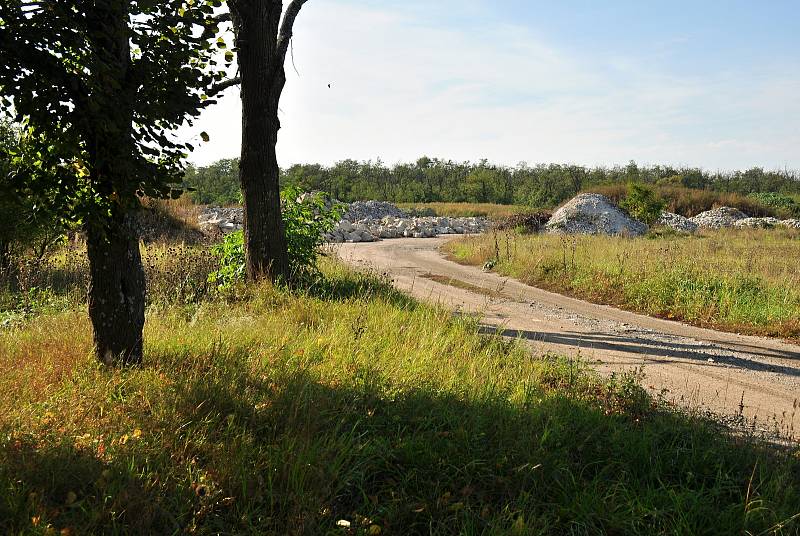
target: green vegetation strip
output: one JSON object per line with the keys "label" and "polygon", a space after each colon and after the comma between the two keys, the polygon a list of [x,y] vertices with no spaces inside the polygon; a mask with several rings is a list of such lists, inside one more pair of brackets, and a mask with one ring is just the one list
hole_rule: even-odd
{"label": "green vegetation strip", "polygon": [[479,336],[472,321],[452,318],[450,312],[414,302],[390,288],[388,283],[325,263],[325,278],[303,291],[287,292],[261,286],[223,297],[153,303],[148,310],[144,367],[115,371],[99,367],[91,356],[91,334],[85,314],[77,311],[42,313],[0,333],[0,533],[48,534],[63,529],[72,533],[319,534],[742,534],[795,534],[799,527],[791,518],[800,512],[800,453],[776,450],[727,435],[711,422],[678,414],[650,399],[630,375],[602,380],[579,363],[554,357],[532,358],[513,342]]}
{"label": "green vegetation strip", "polygon": [[521,235],[514,233],[504,233],[465,238],[449,243],[446,247],[454,259],[470,264],[482,265],[493,259],[495,270],[530,284],[597,302],[613,304],[634,311],[732,331],[784,337],[794,339],[800,338],[800,269],[796,260],[800,257],[800,234],[796,230],[717,231],[694,237],[665,232],[639,239],[592,236]]}

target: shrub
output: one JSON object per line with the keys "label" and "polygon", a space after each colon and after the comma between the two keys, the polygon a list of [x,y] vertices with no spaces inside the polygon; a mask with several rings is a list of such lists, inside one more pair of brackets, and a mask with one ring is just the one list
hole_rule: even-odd
{"label": "shrub", "polygon": [[660,198],[652,188],[642,184],[631,183],[628,188],[627,197],[620,203],[620,207],[624,209],[633,217],[649,225],[658,220],[665,206],[665,202]]}
{"label": "shrub", "polygon": [[0,283],[5,284],[13,281],[13,258],[30,254],[40,260],[49,249],[64,237],[67,224],[45,209],[54,193],[50,191],[39,193],[36,197],[32,193],[24,196],[18,192],[24,190],[11,172],[22,153],[29,151],[31,147],[21,129],[16,125],[0,119]]}
{"label": "shrub", "polygon": [[800,204],[797,203],[794,198],[775,192],[763,192],[759,193],[752,193],[748,195],[748,197],[768,207],[774,208],[783,215],[800,216]]}
{"label": "shrub", "polygon": [[[282,217],[286,234],[289,260],[292,273],[296,275],[317,271],[317,262],[320,247],[324,242],[323,234],[333,229],[343,213],[343,205],[331,202],[324,194],[303,195],[300,189],[293,187],[282,190]],[[216,283],[223,288],[228,287],[235,282],[243,279],[245,271],[245,257],[242,231],[237,231],[226,236],[223,242],[215,246],[212,251],[219,258],[220,269],[210,275],[210,281]]]}

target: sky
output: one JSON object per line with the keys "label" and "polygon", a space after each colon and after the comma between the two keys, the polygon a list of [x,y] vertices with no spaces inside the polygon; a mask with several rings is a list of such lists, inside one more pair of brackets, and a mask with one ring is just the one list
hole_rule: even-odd
{"label": "sky", "polygon": [[[499,164],[573,163],[587,165],[611,165],[628,163],[685,165],[717,170],[743,169],[758,165],[769,169],[800,169],[800,2],[720,0],[669,1],[633,0],[584,1],[476,0],[308,0],[296,21],[292,50],[286,64],[287,80],[280,106],[279,163],[284,167],[297,163],[330,164],[348,158],[393,163],[414,161],[422,155],[460,161],[483,159]],[[230,88],[219,101],[179,135],[199,146],[189,159],[199,165],[239,155],[241,112],[237,88]],[[210,134],[209,143],[198,142],[201,130]]]}

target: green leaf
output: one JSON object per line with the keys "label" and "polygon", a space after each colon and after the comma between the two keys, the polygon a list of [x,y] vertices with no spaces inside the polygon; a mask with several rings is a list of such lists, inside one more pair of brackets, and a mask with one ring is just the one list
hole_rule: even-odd
{"label": "green leaf", "polygon": [[201,139],[205,142],[209,142],[210,138],[208,134],[204,131],[200,133],[200,135]]}

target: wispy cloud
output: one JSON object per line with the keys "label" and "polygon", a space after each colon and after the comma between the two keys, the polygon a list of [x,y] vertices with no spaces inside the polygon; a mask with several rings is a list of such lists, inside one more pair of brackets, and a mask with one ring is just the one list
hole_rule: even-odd
{"label": "wispy cloud", "polygon": [[[605,58],[602,54],[578,53],[536,33],[535,29],[506,21],[482,24],[450,24],[435,11],[429,13],[413,3],[402,8],[332,1],[308,4],[299,18],[294,45],[294,62],[301,76],[288,64],[288,80],[283,99],[279,151],[282,166],[297,162],[331,162],[348,157],[362,159],[381,157],[385,161],[412,160],[423,154],[459,159],[487,158],[501,163],[565,161],[590,164],[619,163],[634,159],[641,162],[690,164],[716,168],[733,168],[754,165],[800,167],[798,119],[800,115],[800,68],[788,65],[765,68],[757,77],[738,72],[707,72],[690,76],[634,52]],[[194,157],[201,162],[238,154],[239,112],[235,89],[219,105],[206,113],[198,126],[212,133],[212,140]],[[655,47],[683,46],[686,38],[680,35]],[[481,10],[481,2],[471,2],[471,10]]]}

